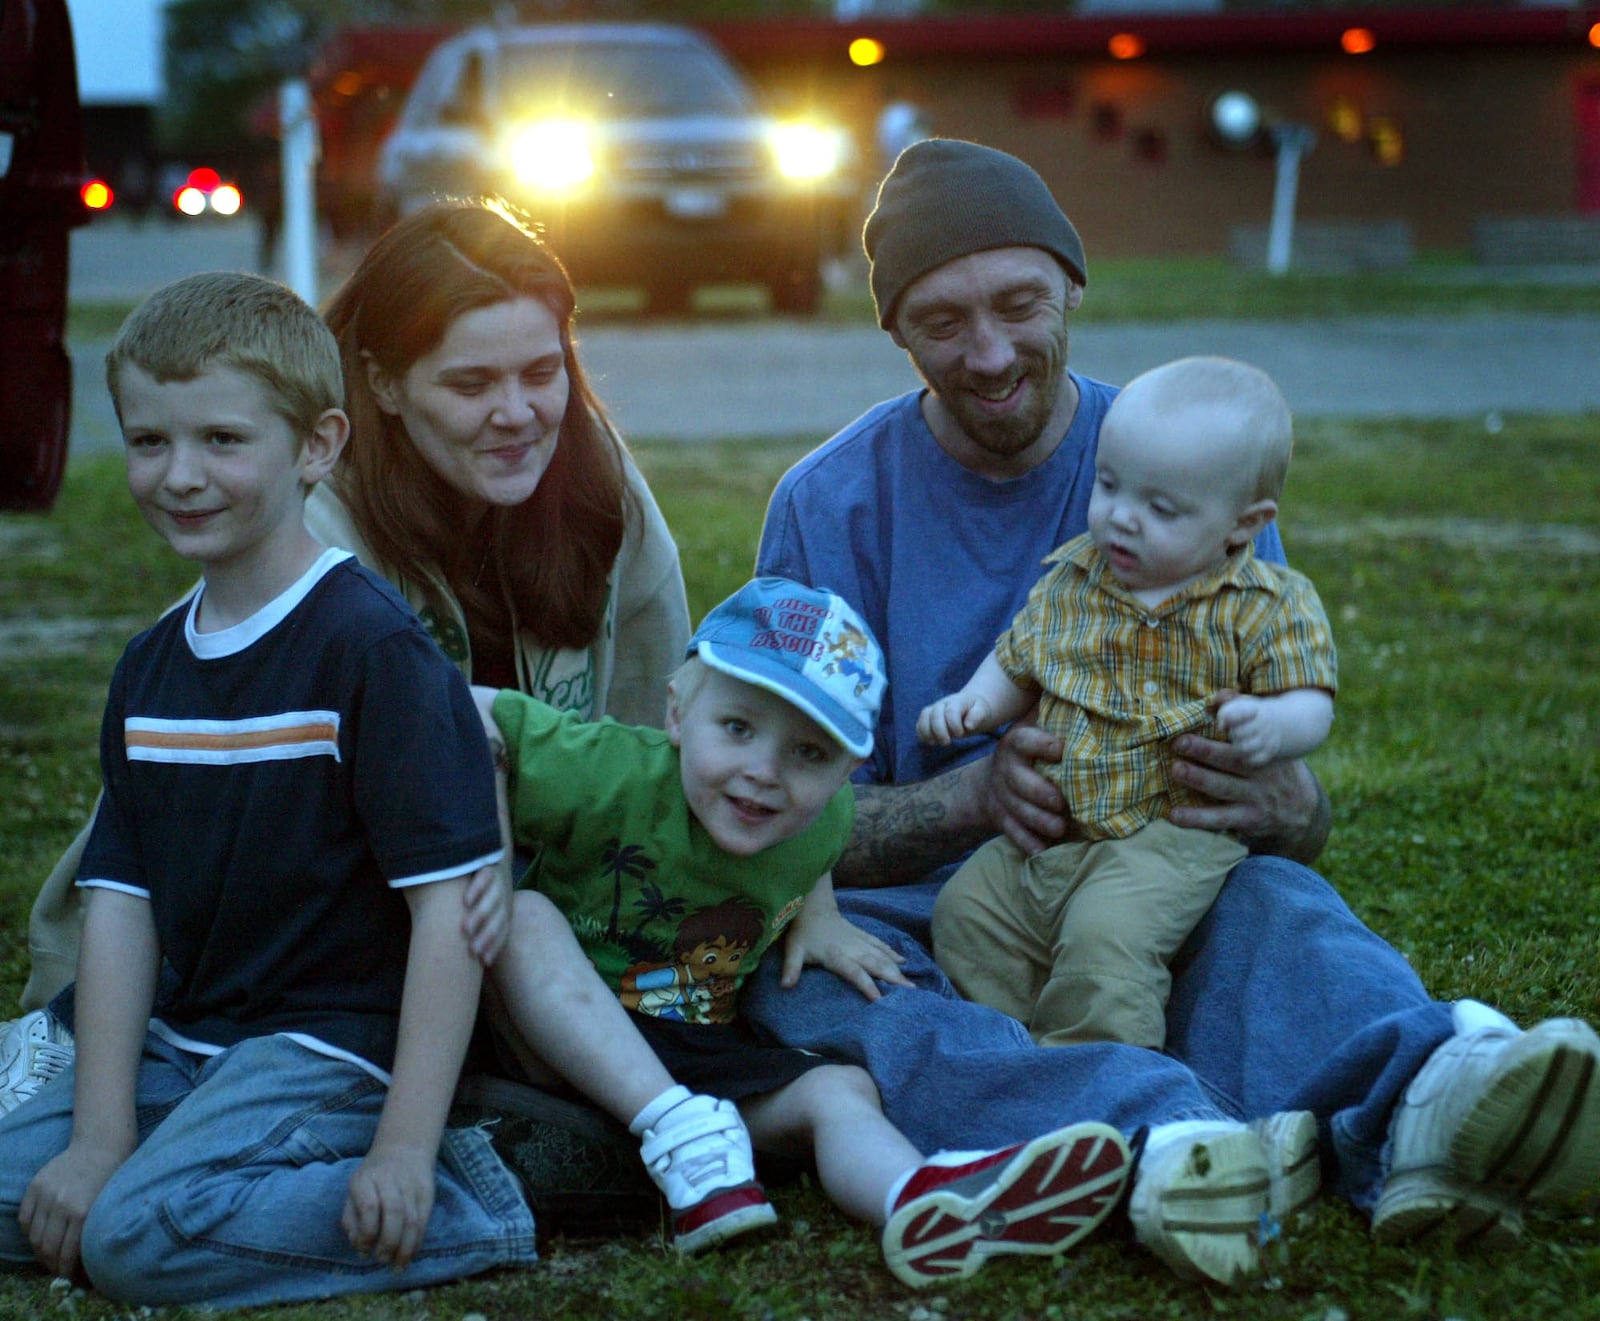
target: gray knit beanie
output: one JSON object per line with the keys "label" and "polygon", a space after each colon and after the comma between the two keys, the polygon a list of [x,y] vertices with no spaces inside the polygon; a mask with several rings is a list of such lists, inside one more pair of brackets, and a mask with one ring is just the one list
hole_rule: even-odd
{"label": "gray knit beanie", "polygon": [[902,151],[880,186],[876,204],[864,227],[863,242],[870,265],[870,282],[881,326],[888,330],[898,297],[918,278],[945,262],[979,251],[1002,247],[1033,246],[1051,252],[1079,284],[1087,283],[1083,242],[1039,175],[1019,158],[969,141],[935,138],[918,142]]}

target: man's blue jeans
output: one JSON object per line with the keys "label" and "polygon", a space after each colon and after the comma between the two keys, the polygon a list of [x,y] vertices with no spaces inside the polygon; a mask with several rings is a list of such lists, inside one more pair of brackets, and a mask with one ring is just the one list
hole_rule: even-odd
{"label": "man's blue jeans", "polygon": [[1403,957],[1359,922],[1332,887],[1310,870],[1282,859],[1258,855],[1239,864],[1173,964],[1166,1053],[1109,1042],[1040,1049],[1017,1020],[960,999],[928,955],[928,925],[938,884],[839,892],[841,910],[906,956],[903,970],[916,989],[888,988],[872,1003],[826,970],[808,969],[792,991],[777,986],[778,959],[765,959],[745,991],[744,1011],[789,1044],[835,1055],[866,1067],[880,1090],[887,1115],[924,1151],[1000,1147],[1078,1120],[1103,1120],[1130,1134],[1141,1126],[1195,1118],[1251,1119],[1282,1110],[1309,1109],[1317,1116],[1328,1185],[1363,1210],[1370,1210],[1381,1190],[1389,1115],[1409,1080],[1452,1030],[1449,1006],[1432,1001]]}
{"label": "man's blue jeans", "polygon": [[[423,1286],[458,1279],[493,1267],[531,1263],[536,1257],[533,1218],[515,1182],[477,1129],[449,1130],[440,1149],[433,1211],[420,1249],[404,1273],[356,1254],[339,1224],[349,1180],[370,1146],[387,1088],[354,1064],[315,1053],[284,1035],[251,1039],[212,1058],[184,1052],[149,1034],[138,1074],[139,1146],[102,1190],[83,1227],[82,1258],[92,1284],[111,1299],[128,1304],[244,1306]],[[36,1262],[16,1215],[35,1172],[69,1144],[74,1076],[70,1069],[0,1121],[0,1261],[22,1265]]]}

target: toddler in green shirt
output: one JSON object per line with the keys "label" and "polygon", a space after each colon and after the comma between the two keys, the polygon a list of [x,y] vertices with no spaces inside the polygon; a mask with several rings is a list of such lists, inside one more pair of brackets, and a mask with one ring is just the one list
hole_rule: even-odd
{"label": "toddler in green shirt", "polygon": [[879,1226],[889,1268],[912,1286],[974,1273],[993,1254],[1061,1252],[1095,1228],[1116,1205],[1130,1162],[1122,1135],[1102,1123],[1079,1123],[1010,1148],[923,1156],[885,1116],[866,1070],[781,1045],[739,1017],[739,987],[771,944],[784,934],[784,982],[793,982],[804,963],[822,964],[875,1000],[907,982],[891,949],[838,914],[830,874],[854,822],[850,775],[870,751],[885,682],[879,646],[856,611],[834,593],[767,577],[748,584],[706,617],[670,685],[665,730],[579,720],[513,691],[476,690],[506,772],[508,828],[516,849],[532,858],[515,894],[511,938],[492,975],[503,1039],[534,1080],[564,1079],[640,1137],[646,1166],[671,1207],[675,1246],[691,1253],[776,1219],[755,1174],[753,1152],[814,1159],[822,1188],[847,1214]]}

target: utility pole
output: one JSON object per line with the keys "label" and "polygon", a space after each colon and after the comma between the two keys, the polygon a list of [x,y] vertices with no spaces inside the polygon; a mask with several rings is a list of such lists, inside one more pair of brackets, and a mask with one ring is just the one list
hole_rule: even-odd
{"label": "utility pole", "polygon": [[320,149],[318,129],[309,86],[305,78],[290,78],[279,87],[280,169],[283,214],[281,260],[284,282],[312,306],[318,305],[318,281],[315,168]]}

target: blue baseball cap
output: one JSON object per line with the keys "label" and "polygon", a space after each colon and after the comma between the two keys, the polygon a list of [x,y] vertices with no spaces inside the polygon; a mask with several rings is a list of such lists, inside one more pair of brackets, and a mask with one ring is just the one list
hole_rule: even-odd
{"label": "blue baseball cap", "polygon": [[862,617],[838,594],[774,576],[751,581],[709,613],[689,642],[687,653],[719,671],[777,695],[814,720],[856,757],[869,756],[886,682],[881,649]]}

